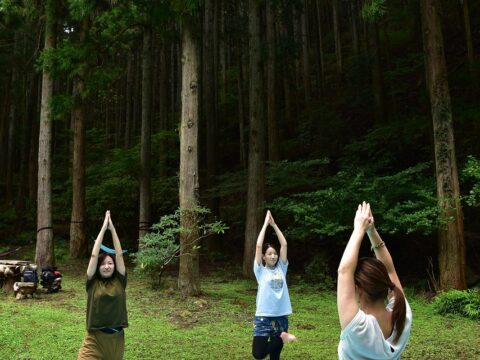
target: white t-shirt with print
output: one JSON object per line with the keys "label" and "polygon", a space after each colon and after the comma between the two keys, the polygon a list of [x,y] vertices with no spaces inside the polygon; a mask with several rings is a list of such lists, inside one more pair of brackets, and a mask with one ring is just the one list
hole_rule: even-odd
{"label": "white t-shirt with print", "polygon": [[[400,337],[396,343],[392,343],[397,333],[395,327],[389,338],[385,339],[379,324],[374,316],[367,314],[360,309],[349,324],[345,327],[340,336],[340,342],[338,346],[338,354],[339,360],[395,360],[399,359],[408,341],[410,334],[412,319],[412,310],[406,300],[406,317],[404,329]],[[392,296],[387,306],[387,310],[392,311],[394,299]]]}
{"label": "white t-shirt with print", "polygon": [[292,313],[291,305],[286,280],[286,276],[288,265],[288,261],[284,264],[280,258],[273,269],[260,265],[254,259],[254,271],[258,284],[258,289],[256,301],[256,311],[255,316],[275,317],[288,315]]}

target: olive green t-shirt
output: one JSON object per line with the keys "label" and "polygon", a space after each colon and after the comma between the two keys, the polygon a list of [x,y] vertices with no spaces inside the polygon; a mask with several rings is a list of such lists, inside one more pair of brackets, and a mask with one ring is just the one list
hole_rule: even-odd
{"label": "olive green t-shirt", "polygon": [[95,276],[90,280],[87,279],[86,285],[87,295],[87,317],[86,319],[88,331],[96,330],[104,328],[127,327],[128,325],[126,302],[126,295],[125,290],[127,283],[126,274],[125,276],[115,271],[115,275],[113,279],[104,280],[100,279]]}

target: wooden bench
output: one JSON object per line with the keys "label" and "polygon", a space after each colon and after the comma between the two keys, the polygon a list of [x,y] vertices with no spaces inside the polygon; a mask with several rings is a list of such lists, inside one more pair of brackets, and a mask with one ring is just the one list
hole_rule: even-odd
{"label": "wooden bench", "polygon": [[[25,270],[30,269],[36,271],[37,265],[28,261],[16,260],[0,260],[0,284],[4,291],[7,292],[15,293],[14,286],[15,283],[22,283],[22,277]],[[22,285],[21,288],[27,293],[30,291],[31,287]],[[34,292],[30,292],[30,294]]]}

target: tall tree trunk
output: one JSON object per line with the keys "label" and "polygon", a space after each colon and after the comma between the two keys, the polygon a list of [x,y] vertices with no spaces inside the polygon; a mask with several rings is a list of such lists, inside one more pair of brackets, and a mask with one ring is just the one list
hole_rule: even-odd
{"label": "tall tree trunk", "polygon": [[303,82],[305,101],[306,105],[310,102],[311,98],[312,88],[310,78],[310,64],[309,55],[308,32],[308,23],[307,4],[307,0],[304,0],[303,9],[302,7],[300,18],[301,30],[300,28],[301,34],[302,53],[303,73]]}
{"label": "tall tree trunk", "polygon": [[358,57],[360,49],[359,43],[358,28],[358,15],[357,0],[350,0],[350,14],[352,37],[352,46],[355,57]]}
{"label": "tall tree trunk", "polygon": [[322,25],[322,21],[319,0],[315,0],[316,12],[317,23],[318,37],[318,51],[319,55],[318,59],[319,63],[319,83],[318,85],[320,90],[319,94],[324,92],[325,67],[324,56],[323,36]]}
{"label": "tall tree trunk", "polygon": [[[6,179],[6,204],[10,205],[13,200],[13,177],[14,155],[15,132],[16,114],[16,97],[12,96],[13,100],[9,108],[8,124],[7,143],[7,156]],[[13,68],[12,84],[14,89],[17,79],[16,74],[16,70]],[[14,91],[15,96],[16,91]]]}
{"label": "tall tree trunk", "polygon": [[470,17],[469,10],[469,0],[462,0],[462,5],[464,25],[465,36],[467,53],[467,58],[468,66],[470,74],[470,78],[472,86],[472,92],[474,97],[478,96],[479,87],[478,83],[480,79],[479,74],[478,67],[475,63],[475,58],[474,47],[472,37]]}
{"label": "tall tree trunk", "polygon": [[[52,136],[52,119],[50,105],[53,93],[53,79],[44,66],[42,80],[42,96],[40,120],[39,142],[38,165],[38,184],[37,207],[37,231],[36,252],[35,261],[40,267],[44,267],[48,265],[54,265],[55,260],[54,255],[53,229],[52,225],[51,193],[51,170]],[[47,51],[55,47],[56,33],[56,13],[55,8],[56,0],[46,0],[45,5],[45,14],[46,18],[45,33],[45,41],[44,50]]]}
{"label": "tall tree trunk", "polygon": [[261,206],[264,199],[264,193],[265,171],[264,165],[265,155],[265,124],[264,113],[263,88],[261,30],[260,24],[261,2],[257,0],[249,0],[249,66],[250,70],[249,79],[249,116],[250,120],[249,143],[248,178],[246,220],[243,265],[243,272],[244,276],[252,277],[252,269],[255,251],[255,242],[260,228],[262,211]]}
{"label": "tall tree trunk", "polygon": [[343,75],[343,66],[342,51],[341,38],[340,25],[339,4],[339,0],[332,0],[332,12],[333,24],[334,40],[335,46],[336,68],[338,80],[341,80]]}
{"label": "tall tree trunk", "polygon": [[151,120],[152,98],[152,31],[151,24],[147,24],[144,28],[143,37],[142,71],[142,113],[141,136],[141,168],[140,191],[139,229],[139,238],[147,234],[151,224]]}
{"label": "tall tree trunk", "polygon": [[[203,66],[202,85],[203,121],[206,128],[206,175],[205,190],[210,190],[215,186],[214,181],[216,173],[216,159],[217,145],[216,132],[217,128],[216,99],[217,97],[215,85],[216,73],[214,65],[215,52],[214,43],[214,19],[215,7],[213,1],[206,0],[204,6],[203,37]],[[209,209],[215,212],[215,202],[212,198],[207,201]]]}
{"label": "tall tree trunk", "polygon": [[198,45],[190,22],[184,21],[182,25],[182,72],[180,150],[180,174],[179,197],[181,213],[181,227],[187,230],[180,235],[180,257],[178,286],[184,296],[189,296],[198,294],[200,290],[198,249],[195,242],[198,237],[198,226],[195,214],[195,209],[198,205],[199,193],[198,170],[198,134],[199,106],[198,82],[199,60]]}
{"label": "tall tree trunk", "polygon": [[[159,101],[159,127],[161,132],[165,132],[169,129],[168,122],[168,79],[166,57],[166,53],[167,49],[165,37],[162,35],[160,38],[159,61],[158,68],[159,66],[159,91],[158,95]],[[160,142],[159,171],[159,176],[162,178],[167,176],[167,155],[168,143],[166,138],[163,136]]]}
{"label": "tall tree trunk", "polygon": [[[85,163],[86,125],[85,86],[84,82],[87,72],[87,67],[83,66],[79,72],[79,76],[74,81],[74,91],[75,105],[72,112],[73,132],[73,150],[72,173],[72,208],[70,230],[70,246],[69,250],[71,258],[79,258],[87,256],[88,247],[85,229],[86,214],[85,191]],[[85,46],[90,25],[89,15],[87,15],[81,20],[79,35],[79,42],[80,46]]]}
{"label": "tall tree trunk", "polygon": [[36,102],[34,116],[32,123],[32,127],[31,142],[29,158],[29,200],[31,204],[36,204],[38,184],[38,168],[39,136],[40,118],[42,95],[41,96],[42,88],[42,82],[39,74],[36,77],[37,90],[36,91]]}
{"label": "tall tree trunk", "polygon": [[456,159],[451,105],[446,64],[444,52],[444,45],[440,20],[438,13],[439,5],[437,0],[421,0],[421,10],[424,46],[425,62],[427,85],[430,97],[434,136],[435,158],[438,202],[441,218],[446,219],[447,223],[440,225],[438,232],[440,284],[442,290],[466,288],[466,278],[465,271],[466,267],[463,219],[461,204]]}
{"label": "tall tree trunk", "polygon": [[28,169],[29,163],[28,158],[30,151],[30,143],[33,124],[36,120],[35,113],[35,108],[37,95],[36,92],[37,87],[35,74],[32,72],[26,75],[27,79],[25,88],[24,107],[25,110],[22,117],[21,149],[20,162],[20,176],[15,206],[16,220],[16,228],[19,229],[23,226],[25,217],[25,211],[27,199],[27,191]]}
{"label": "tall tree trunk", "polygon": [[[18,161],[15,157],[16,153],[16,149],[14,145],[17,143],[15,135],[18,131],[16,127],[19,117],[20,112],[17,108],[19,103],[21,102],[20,96],[20,83],[21,83],[17,64],[13,64],[12,69],[12,75],[11,79],[12,83],[8,121],[7,154],[6,179],[6,204],[11,205],[13,201],[13,184],[14,166]],[[19,58],[19,33],[18,31],[14,33],[13,42],[13,50],[14,62],[18,56]]]}
{"label": "tall tree trunk", "polygon": [[275,27],[275,14],[276,10],[275,5],[268,1],[266,6],[267,44],[267,109],[268,159],[271,161],[277,161],[280,159],[279,148],[279,141],[277,120],[276,107],[276,50]]}
{"label": "tall tree trunk", "polygon": [[127,67],[126,82],[126,86],[125,93],[126,91],[125,112],[125,123],[124,144],[124,148],[128,148],[130,145],[132,122],[133,103],[132,93],[134,74],[134,55],[130,53],[127,56]]}
{"label": "tall tree trunk", "polygon": [[385,108],[384,83],[383,82],[383,73],[381,65],[381,59],[379,41],[379,35],[377,22],[373,19],[369,24],[368,29],[368,33],[370,57],[370,62],[372,81],[373,100],[375,124],[378,126],[384,124],[386,119]]}

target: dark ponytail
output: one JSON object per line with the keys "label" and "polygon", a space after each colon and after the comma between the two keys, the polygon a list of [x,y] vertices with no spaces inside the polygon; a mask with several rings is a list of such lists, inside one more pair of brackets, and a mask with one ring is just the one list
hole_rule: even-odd
{"label": "dark ponytail", "polygon": [[406,302],[403,292],[389,279],[388,272],[382,261],[372,257],[359,259],[356,270],[355,269],[354,280],[356,285],[363,289],[367,296],[373,301],[387,298],[389,288],[393,292],[394,300],[392,315],[392,321],[393,325],[396,330],[396,335],[393,342],[396,343],[404,330],[406,314]]}
{"label": "dark ponytail", "polygon": [[399,339],[404,329],[406,316],[406,303],[404,294],[392,281],[392,289],[394,298],[394,302],[392,314],[392,321],[397,332],[393,342],[396,343]]}

